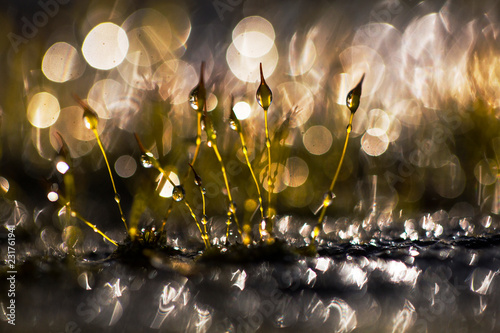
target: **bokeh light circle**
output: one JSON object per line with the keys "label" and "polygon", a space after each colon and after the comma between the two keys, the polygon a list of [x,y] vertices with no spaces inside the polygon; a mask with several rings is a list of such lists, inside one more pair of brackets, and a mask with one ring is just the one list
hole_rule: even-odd
{"label": "bokeh light circle", "polygon": [[269,52],[274,44],[274,40],[270,39],[267,35],[257,31],[249,31],[241,34],[236,37],[233,42],[238,51],[244,56],[252,58],[262,57]]}
{"label": "bokeh light circle", "polygon": [[259,64],[263,63],[263,71],[266,78],[272,75],[278,63],[278,50],[274,44],[269,52],[262,56],[253,58],[243,56],[237,49],[233,43],[231,43],[226,52],[226,60],[232,73],[240,80],[246,82],[251,82],[253,83],[258,81],[260,76],[259,71]]}
{"label": "bokeh light circle", "polygon": [[385,134],[389,128],[390,124],[390,119],[386,112],[380,109],[373,109],[368,112],[368,123],[366,131],[369,135],[375,136],[379,136]]}
{"label": "bokeh light circle", "polygon": [[285,181],[285,185],[292,187],[299,187],[305,183],[309,175],[309,169],[307,163],[302,159],[298,157],[289,157],[286,162],[286,167],[289,173],[289,179]]}
{"label": "bokeh light circle", "polygon": [[137,164],[135,160],[132,156],[126,155],[122,155],[116,160],[115,165],[115,170],[118,175],[123,178],[128,178],[134,175],[137,169]]}
{"label": "bokeh light circle", "polygon": [[367,154],[371,156],[379,156],[383,154],[387,150],[389,143],[389,139],[386,134],[384,134],[377,136],[371,136],[368,132],[363,135],[361,142],[361,147],[363,151]]}
{"label": "bokeh light circle", "polygon": [[63,42],[59,42],[52,45],[46,52],[42,61],[42,71],[49,80],[60,83],[76,79],[82,75],[85,69],[85,64],[79,55],[77,50],[70,44]]}
{"label": "bokeh light circle", "polygon": [[250,105],[246,102],[244,101],[240,101],[234,105],[233,110],[236,116],[239,120],[243,120],[248,118],[251,114],[251,109]]}
{"label": "bokeh light circle", "polygon": [[267,20],[260,16],[250,16],[246,17],[239,22],[233,30],[232,37],[233,41],[237,39],[238,36],[247,32],[258,32],[266,36],[274,43],[275,37],[275,32],[273,27],[271,23]]}
{"label": "bokeh light circle", "polygon": [[30,100],[27,110],[27,117],[29,122],[34,126],[38,128],[46,128],[54,124],[57,120],[59,116],[60,112],[60,107],[59,102],[57,98],[51,94],[47,92],[41,92],[34,95]]}
{"label": "bokeh light circle", "polygon": [[126,32],[120,27],[113,23],[109,22],[104,22],[94,27],[87,35],[82,46],[82,52],[87,63],[96,69],[107,70],[111,69],[119,65],[125,58],[127,54],[129,46],[129,43]]}
{"label": "bokeh light circle", "polygon": [[308,152],[314,155],[321,155],[326,153],[331,147],[333,140],[332,133],[324,126],[320,125],[316,125],[310,127],[303,136],[303,143]]}

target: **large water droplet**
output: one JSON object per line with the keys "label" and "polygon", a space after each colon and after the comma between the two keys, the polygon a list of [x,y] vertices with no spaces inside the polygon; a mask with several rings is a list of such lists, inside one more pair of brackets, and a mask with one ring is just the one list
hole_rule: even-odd
{"label": "large water droplet", "polygon": [[206,102],[206,90],[205,90],[203,74],[204,68],[204,62],[202,62],[200,70],[200,79],[198,85],[190,92],[189,99],[190,106],[195,110],[201,112],[203,109]]}
{"label": "large water droplet", "polygon": [[189,98],[189,102],[191,107],[195,110],[201,110],[200,106],[201,107],[203,107],[204,100],[203,102],[200,97],[200,88],[201,87],[197,86],[190,92]]}
{"label": "large water droplet", "polygon": [[272,102],[272,92],[271,90],[265,81],[262,69],[262,64],[260,64],[260,68],[261,82],[258,89],[256,93],[256,97],[259,104],[263,109],[267,110],[270,106]]}
{"label": "large water droplet", "polygon": [[357,85],[348,93],[346,100],[346,104],[349,109],[352,113],[355,113],[359,107],[361,94],[362,90],[362,85],[364,78],[364,73],[361,79]]}
{"label": "large water droplet", "polygon": [[173,188],[172,197],[174,200],[178,202],[183,200],[184,198],[185,192],[182,186],[178,185]]}
{"label": "large water droplet", "polygon": [[140,160],[144,168],[152,168],[154,165],[154,159],[153,155],[149,152],[145,152],[147,153],[142,154]]}

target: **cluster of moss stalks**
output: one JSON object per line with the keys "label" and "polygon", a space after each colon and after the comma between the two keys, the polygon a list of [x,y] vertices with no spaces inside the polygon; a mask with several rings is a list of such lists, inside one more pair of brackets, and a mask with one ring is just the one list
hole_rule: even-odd
{"label": "cluster of moss stalks", "polygon": [[[273,233],[273,227],[276,216],[272,195],[277,172],[272,173],[271,139],[268,124],[268,111],[272,103],[272,91],[265,81],[262,67],[260,63],[260,83],[256,92],[256,98],[264,113],[265,137],[267,156],[267,198],[263,199],[261,186],[251,165],[243,127],[233,110],[233,99],[232,97],[229,124],[231,129],[238,133],[243,153],[256,190],[260,217],[259,226],[259,237],[255,240],[252,234],[252,225],[250,221],[239,221],[223,159],[217,145],[217,134],[206,106],[206,92],[204,80],[204,63],[201,63],[199,82],[191,92],[189,98],[190,105],[197,114],[197,125],[196,148],[180,185],[176,185],[153,154],[144,147],[139,136],[135,135],[141,154],[141,163],[143,167],[156,169],[173,187],[171,203],[160,227],[139,228],[139,218],[145,206],[144,202],[134,202],[129,221],[125,217],[107,156],[97,130],[99,119],[97,114],[87,103],[74,96],[84,110],[83,121],[86,127],[93,132],[105,161],[114,193],[114,198],[128,235],[125,241],[119,244],[106,235],[95,225],[88,221],[72,207],[71,202],[74,195],[73,179],[67,146],[59,136],[61,148],[57,161],[66,163],[69,168],[64,168],[63,177],[65,193],[58,192],[59,203],[65,207],[67,215],[78,219],[98,233],[116,247],[113,258],[122,259],[137,264],[145,263],[153,253],[161,252],[167,255],[180,254],[180,251],[166,246],[166,228],[170,214],[177,204],[185,205],[189,211],[193,221],[197,226],[205,248],[197,259],[206,261],[221,260],[228,262],[271,260],[292,260],[298,255],[309,255],[313,256],[317,254],[316,243],[323,226],[327,208],[331,205],[335,196],[333,190],[343,162],[351,130],[354,115],[359,106],[364,75],[359,82],[347,95],[346,104],[350,112],[349,122],[346,129],[346,137],[341,157],[329,188],[324,195],[320,214],[312,234],[312,240],[309,246],[297,249],[289,247],[284,240],[276,239]],[[206,133],[207,144],[213,151],[221,169],[227,194],[226,245],[215,246],[211,244],[206,211],[205,190],[202,179],[196,170],[203,129]],[[183,184],[192,178],[202,198],[202,209],[201,216],[196,214],[186,197]],[[229,245],[230,231],[234,224],[236,227],[240,241]],[[72,234],[71,228],[65,228],[64,240],[71,245],[76,236]]]}

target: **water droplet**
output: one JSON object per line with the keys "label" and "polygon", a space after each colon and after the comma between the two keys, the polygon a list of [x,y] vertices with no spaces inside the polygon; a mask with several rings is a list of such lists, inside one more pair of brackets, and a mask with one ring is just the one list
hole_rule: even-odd
{"label": "water droplet", "polygon": [[323,198],[323,205],[327,207],[330,206],[333,200],[336,196],[333,192],[326,192]]}
{"label": "water droplet", "polygon": [[204,70],[204,62],[202,62],[200,70],[200,79],[198,85],[190,92],[189,99],[190,106],[195,110],[201,112],[206,102],[206,90],[205,90],[203,74]]}
{"label": "water droplet", "polygon": [[231,202],[229,205],[229,210],[232,214],[236,214],[236,209],[237,211],[236,204],[235,206],[234,202]]}
{"label": "water droplet", "polygon": [[114,198],[117,203],[120,203],[121,199],[120,195],[117,193]]}
{"label": "water droplet", "polygon": [[233,130],[237,131],[238,129],[238,127],[235,121],[231,119],[229,121],[230,128]]}
{"label": "water droplet", "polygon": [[98,231],[98,229],[95,225],[93,228],[93,231],[97,233]]}
{"label": "water droplet", "polygon": [[229,123],[230,127],[232,130],[239,131],[241,130],[241,126],[239,121],[233,108],[233,97],[231,97],[231,105]]}
{"label": "water droplet", "polygon": [[207,142],[208,147],[212,147],[212,142],[210,141]]}
{"label": "water droplet", "polygon": [[203,217],[202,215],[201,222],[204,226],[205,225],[208,223],[208,220],[206,216],[204,215]]}
{"label": "water droplet", "polygon": [[265,81],[262,68],[262,62],[260,65],[260,69],[261,83],[256,93],[256,97],[259,104],[263,109],[267,110],[270,106],[272,102],[272,92],[271,90]]}
{"label": "water droplet", "polygon": [[204,102],[205,101],[200,98],[201,96],[200,88],[201,87],[197,86],[190,92],[189,99],[189,101],[190,105],[193,109],[198,111],[198,110],[202,109],[199,107],[203,107]]}
{"label": "water droplet", "polygon": [[140,160],[144,168],[152,168],[154,165],[154,157],[151,152],[147,152],[143,154],[142,153]]}
{"label": "water droplet", "polygon": [[356,86],[356,87],[351,90],[348,94],[346,100],[346,104],[349,109],[352,113],[355,113],[359,107],[361,94],[362,90],[362,85],[364,78],[365,75],[363,74],[362,78]]}
{"label": "water droplet", "polygon": [[178,185],[173,188],[172,197],[174,200],[178,202],[183,200],[184,198],[185,192],[182,186]]}
{"label": "water droplet", "polygon": [[202,119],[200,123],[200,126],[202,130],[205,130],[206,127],[204,119]]}
{"label": "water droplet", "polygon": [[202,188],[201,191],[203,194],[206,194],[206,188]]}

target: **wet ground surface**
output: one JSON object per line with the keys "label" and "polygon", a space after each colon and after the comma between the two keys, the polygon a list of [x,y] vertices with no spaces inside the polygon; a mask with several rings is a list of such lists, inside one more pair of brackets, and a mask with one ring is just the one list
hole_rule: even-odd
{"label": "wet ground surface", "polygon": [[[228,261],[228,254],[201,260],[192,254],[147,250],[142,253],[147,261],[134,263],[123,258],[106,258],[107,254],[77,259],[58,256],[33,256],[18,264],[16,278],[16,327],[6,323],[8,297],[2,294],[1,331],[20,332],[36,330],[40,332],[134,331],[139,332],[355,332],[495,332],[499,330],[500,294],[499,282],[500,262],[500,236],[489,235],[477,236],[462,235],[414,240],[400,238],[373,240],[363,243],[324,241],[317,257],[300,256],[283,244],[277,246],[283,255],[282,259],[275,257],[267,260],[254,254],[270,250],[260,247],[254,248],[252,257],[239,249],[240,257]],[[2,290],[7,290],[7,266],[2,267]]]}

